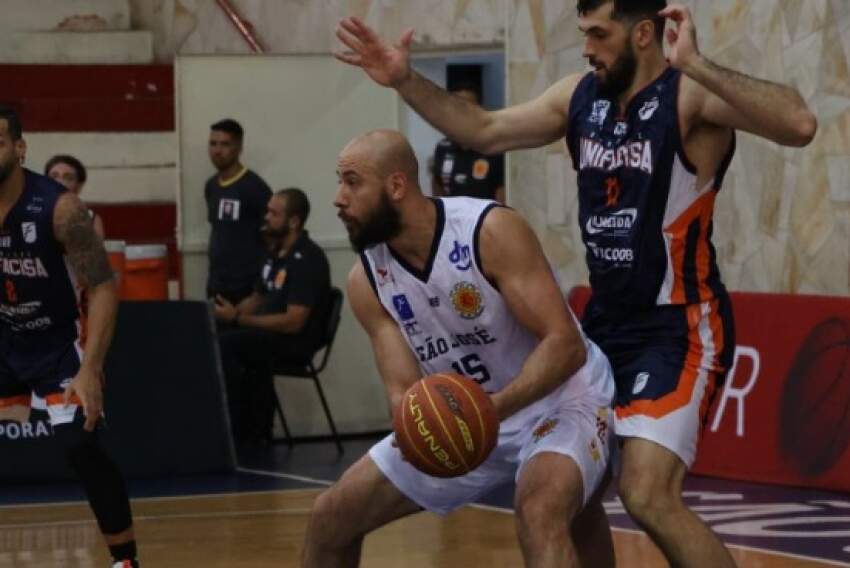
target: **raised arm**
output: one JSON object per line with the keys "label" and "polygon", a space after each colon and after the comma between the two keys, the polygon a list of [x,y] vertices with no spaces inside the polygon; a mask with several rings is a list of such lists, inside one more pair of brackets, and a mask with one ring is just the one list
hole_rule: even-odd
{"label": "raised arm", "polygon": [[66,192],[59,199],[54,210],[54,235],[63,247],[80,286],[87,289],[88,297],[87,332],[85,347],[80,370],[66,391],[66,401],[75,393],[81,400],[86,417],[85,428],[89,431],[93,430],[102,411],[102,395],[103,365],[113,335],[117,310],[117,293],[112,271],[102,240],[97,235],[87,208],[73,192]]}
{"label": "raised arm", "polygon": [[670,63],[682,71],[688,80],[683,80],[682,92],[688,101],[688,122],[704,121],[714,125],[743,130],[784,145],[795,146],[806,146],[813,138],[817,129],[817,120],[797,90],[791,87],[756,78],[722,67],[703,56],[698,50],[695,24],[688,8],[674,3],[659,13],[674,22],[674,28],[667,30],[667,38],[670,45]]}
{"label": "raised arm", "polygon": [[581,75],[569,76],[556,83],[535,100],[497,111],[489,111],[447,92],[411,69],[409,59],[410,46],[413,35],[412,28],[405,31],[397,44],[391,45],[385,42],[370,28],[356,17],[342,19],[337,29],[337,37],[351,51],[334,54],[341,61],[361,68],[378,84],[396,89],[408,104],[427,121],[454,141],[489,155],[514,149],[537,147],[553,142],[565,134],[571,97]]}
{"label": "raised arm", "polygon": [[524,220],[515,211],[505,208],[495,208],[487,215],[481,229],[480,248],[482,267],[488,278],[495,283],[511,311],[518,321],[541,341],[526,360],[519,375],[506,387],[492,396],[501,420],[550,393],[578,370],[585,362],[586,352],[583,340],[573,318],[570,314],[537,238]]}
{"label": "raised arm", "polygon": [[405,391],[421,377],[422,372],[410,348],[402,335],[398,326],[382,307],[369,283],[362,264],[358,262],[352,269],[348,277],[347,291],[352,310],[369,337],[378,368],[386,389],[391,413],[400,405]]}

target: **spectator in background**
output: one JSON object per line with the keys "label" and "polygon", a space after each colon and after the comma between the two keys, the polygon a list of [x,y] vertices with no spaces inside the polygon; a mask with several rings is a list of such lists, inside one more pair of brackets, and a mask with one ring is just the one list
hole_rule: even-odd
{"label": "spectator in background", "polygon": [[[450,196],[462,196],[496,200],[501,203],[505,204],[504,179],[504,158],[503,154],[488,156],[471,149],[465,148],[447,138],[443,138],[437,145],[434,152],[432,175],[432,194],[437,197]],[[475,104],[480,105],[479,95],[473,86],[460,84],[450,91],[455,95]]]}
{"label": "spectator in background", "polygon": [[324,251],[311,239],[304,227],[310,211],[309,201],[305,193],[296,187],[277,191],[268,203],[263,232],[269,246],[269,253],[252,294],[235,305],[222,295],[215,296],[215,315],[218,322],[229,324],[218,332],[234,434],[239,442],[254,442],[268,439],[273,418],[271,364],[275,361],[301,362],[311,355],[320,344],[330,289],[330,268]]}
{"label": "spectator in background", "polygon": [[209,272],[207,284],[207,294],[209,298],[224,297],[229,303],[237,304],[250,295],[263,261],[264,251],[261,229],[271,191],[262,178],[240,162],[244,134],[241,125],[233,119],[224,119],[212,125],[209,141],[209,156],[218,173],[206,182],[205,195],[211,232],[209,247]]}
{"label": "spectator in background", "polygon": [[[46,164],[44,170],[44,174],[58,182],[74,193],[79,196],[87,179],[87,170],[78,159],[70,155],[59,154],[52,157]],[[102,218],[93,211],[89,210],[91,216],[94,224],[95,231],[100,238],[104,239],[105,233]]]}

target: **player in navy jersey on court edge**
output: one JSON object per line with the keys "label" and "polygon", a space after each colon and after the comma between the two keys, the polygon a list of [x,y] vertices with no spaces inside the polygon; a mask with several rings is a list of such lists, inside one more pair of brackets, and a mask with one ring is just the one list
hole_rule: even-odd
{"label": "player in navy jersey on court edge", "polygon": [[[114,328],[118,296],[107,256],[87,209],[73,192],[47,177],[22,168],[26,147],[19,118],[12,110],[0,106],[0,275],[4,279],[0,300],[0,421],[27,422],[33,394],[45,400],[54,436],[71,467],[81,481],[117,568],[138,567],[130,506],[123,477],[96,439],[102,412],[103,366]],[[88,293],[88,320],[83,324],[78,306],[79,294],[84,287]],[[0,460],[4,453],[0,442]]]}
{"label": "player in navy jersey on court edge", "polygon": [[[362,68],[376,83],[396,89],[409,105],[452,140],[486,154],[542,146],[565,137],[578,178],[579,216],[593,293],[582,326],[611,360],[617,384],[615,429],[623,444],[619,491],[626,509],[656,543],[673,566],[733,567],[734,561],[718,538],[681,500],[682,482],[695,457],[701,426],[714,393],[728,371],[734,351],[734,329],[728,295],[722,283],[711,242],[713,205],[734,151],[734,130],[743,130],[783,145],[804,146],[814,138],[817,121],[796,89],[745,75],[715,64],[698,51],[695,23],[687,7],[660,0],[577,0],[579,28],[585,36],[584,53],[594,71],[565,76],[533,101],[491,112],[450,95],[411,69],[408,56],[414,30],[405,31],[396,45],[386,43],[356,17],[341,20],[336,36],[351,50],[336,55],[342,61]],[[670,50],[664,55],[665,20],[673,21],[666,34]]]}

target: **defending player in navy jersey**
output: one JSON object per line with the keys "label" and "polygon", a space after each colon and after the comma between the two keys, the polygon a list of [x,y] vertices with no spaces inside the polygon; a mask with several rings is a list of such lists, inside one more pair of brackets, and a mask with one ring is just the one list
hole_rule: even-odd
{"label": "defending player in navy jersey", "polygon": [[[102,411],[103,364],[113,333],[117,304],[116,286],[102,241],[97,235],[88,210],[74,193],[47,177],[22,168],[26,148],[19,119],[12,110],[0,107],[0,275],[4,279],[0,300],[0,421],[27,422],[32,398],[45,402],[55,438],[63,449],[65,458],[81,481],[117,568],[138,567],[130,506],[122,475],[97,441],[97,433]],[[84,288],[88,291],[88,319],[83,326],[78,305],[80,291]],[[0,443],[0,460],[4,449]]]}
{"label": "defending player in navy jersey", "polygon": [[421,472],[404,460],[388,435],[355,464],[314,504],[305,544],[304,565],[311,568],[353,567],[359,564],[361,542],[367,533],[395,519],[424,510],[445,514],[488,493],[505,482],[517,480],[516,505],[518,536],[527,567],[614,567],[613,547],[599,489],[606,473],[611,432],[609,426],[614,386],[610,366],[598,347],[584,337],[566,305],[536,237],[520,216],[492,201],[470,198],[427,199],[418,185],[418,165],[411,146],[399,132],[378,130],[353,139],[338,159],[339,190],[334,201],[360,259],[349,275],[348,296],[354,313],[369,336],[392,409],[396,412],[406,389],[424,375],[455,370],[475,379],[491,396],[501,422],[497,447],[480,467],[458,478],[440,479]]}
{"label": "defending player in navy jersey", "polygon": [[[356,17],[342,20],[336,34],[351,51],[337,54],[338,59],[361,68],[379,84],[395,88],[418,113],[453,140],[484,153],[543,146],[565,137],[579,181],[579,214],[593,294],[582,326],[610,358],[617,383],[616,430],[623,442],[619,493],[627,510],[658,545],[672,566],[732,567],[734,561],[719,540],[681,501],[682,480],[695,457],[700,428],[714,393],[728,371],[734,351],[734,330],[728,296],[722,284],[711,240],[713,206],[734,151],[734,130],[743,130],[784,145],[801,146],[810,143],[817,129],[816,119],[796,89],[744,75],[713,63],[698,51],[695,24],[688,8],[661,0],[578,0],[579,28],[585,36],[584,54],[594,71],[564,77],[534,100],[498,111],[487,111],[450,95],[411,69],[408,54],[414,30],[405,31],[396,45],[388,45]],[[673,23],[666,32],[669,45],[668,57],[664,52],[665,19]]]}

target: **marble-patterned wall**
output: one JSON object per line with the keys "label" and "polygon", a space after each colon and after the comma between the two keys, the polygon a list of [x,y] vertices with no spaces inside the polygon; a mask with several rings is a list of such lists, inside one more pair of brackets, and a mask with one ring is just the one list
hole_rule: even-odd
{"label": "marble-patterned wall", "polygon": [[[504,42],[504,0],[228,0],[238,13],[253,27],[259,39],[269,53],[327,53],[336,46],[334,31],[338,19],[347,15],[358,15],[387,37],[395,38],[407,27],[414,26],[417,30],[416,42],[419,48],[432,49],[461,46],[495,45]],[[248,46],[214,0],[131,0],[134,27],[153,30],[155,34],[158,60],[167,62],[176,53],[192,54],[205,53],[249,53]]]}
{"label": "marble-patterned wall", "polygon": [[[701,49],[719,63],[747,73],[797,86],[816,112],[821,126],[814,142],[805,149],[790,149],[741,133],[738,150],[716,208],[714,237],[724,277],[730,289],[845,294],[850,291],[850,63],[850,2],[846,0],[684,0],[696,17]],[[416,26],[417,49],[446,49],[504,43],[508,55],[508,101],[518,103],[534,97],[560,77],[584,68],[581,34],[577,30],[574,0],[229,0],[252,25],[270,53],[325,53],[335,48],[334,27],[341,15],[356,14],[365,19],[385,37],[394,38],[407,26]],[[565,286],[585,282],[584,251],[576,224],[575,175],[560,143],[538,150],[511,153],[511,202],[530,219],[559,270]],[[153,30],[159,60],[170,60],[175,53],[246,53],[249,49],[213,0],[131,0],[134,26]]]}
{"label": "marble-patterned wall", "polygon": [[[840,294],[850,294],[850,64],[850,3],[845,0],[686,0],[698,24],[700,49],[718,63],[746,73],[796,86],[817,114],[820,127],[814,142],[805,149],[784,148],[748,134],[739,134],[737,153],[716,206],[714,239],[722,273],[730,290]],[[575,175],[561,142],[540,150],[512,153],[510,201],[529,218],[543,239],[547,252],[560,270],[564,286],[587,281],[578,226]],[[518,0],[508,3],[509,101],[514,104],[534,97],[560,77],[585,68],[581,55],[583,38],[578,31],[574,2],[568,0]]]}

